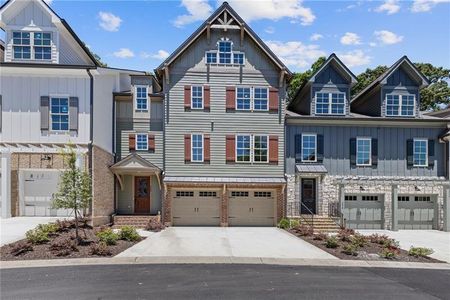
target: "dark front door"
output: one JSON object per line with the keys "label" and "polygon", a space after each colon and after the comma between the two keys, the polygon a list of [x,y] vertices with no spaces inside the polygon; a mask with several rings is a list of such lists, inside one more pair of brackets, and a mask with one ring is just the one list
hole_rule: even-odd
{"label": "dark front door", "polygon": [[135,208],[134,210],[136,214],[149,214],[150,212],[150,178],[148,177],[135,177],[135,188],[134,192],[135,200]]}
{"label": "dark front door", "polygon": [[301,203],[302,201],[301,210],[301,214],[312,214],[310,213],[316,214],[316,179],[312,179],[304,178],[302,179],[301,180]]}

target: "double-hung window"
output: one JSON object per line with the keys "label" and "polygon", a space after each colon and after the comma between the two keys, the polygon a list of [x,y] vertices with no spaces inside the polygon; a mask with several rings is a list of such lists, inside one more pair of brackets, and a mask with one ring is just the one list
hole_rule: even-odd
{"label": "double-hung window", "polygon": [[316,114],[325,115],[345,115],[345,93],[324,93],[320,92],[316,94]]}
{"label": "double-hung window", "polygon": [[145,86],[136,86],[136,111],[140,112],[147,111],[148,109],[148,102],[147,87]]}
{"label": "double-hung window", "polygon": [[192,86],[191,92],[192,90],[191,104],[191,108],[194,109],[203,109],[203,87],[201,86]]}
{"label": "double-hung window", "polygon": [[52,97],[51,100],[50,118],[51,122],[51,131],[69,131],[69,99],[66,97]]}
{"label": "double-hung window", "polygon": [[250,162],[251,160],[251,135],[239,135],[237,136],[236,137],[236,161],[239,162]]}
{"label": "double-hung window", "polygon": [[317,136],[314,134],[303,134],[302,137],[302,162],[316,162],[317,160]]}
{"label": "double-hung window", "polygon": [[427,166],[428,166],[428,140],[424,139],[414,139],[413,144],[413,165],[418,167]]}
{"label": "double-hung window", "polygon": [[51,58],[51,33],[34,32],[34,58],[37,60],[50,60]]}
{"label": "double-hung window", "polygon": [[148,150],[148,136],[145,134],[137,134],[136,137],[136,150]]}
{"label": "double-hung window", "polygon": [[269,89],[266,87],[236,87],[236,109],[240,110],[268,111],[269,95]]}
{"label": "double-hung window", "polygon": [[255,87],[254,90],[254,95],[253,104],[254,102],[253,109],[256,110],[260,110],[264,111],[268,110],[268,88],[259,88]]}
{"label": "double-hung window", "polygon": [[386,116],[415,116],[415,95],[406,95],[390,94],[386,94]]}
{"label": "double-hung window", "polygon": [[217,50],[211,50],[206,52],[205,59],[207,64],[231,65],[244,65],[245,61],[245,53],[237,51],[233,51],[233,45],[232,41],[221,39],[217,44]]}
{"label": "double-hung window", "polygon": [[254,152],[253,158],[254,162],[268,162],[268,136],[262,135],[255,135],[254,138],[254,145],[253,154]]}
{"label": "double-hung window", "polygon": [[219,55],[219,63],[222,64],[231,64],[232,52],[232,43],[229,41],[219,41],[218,45]]}
{"label": "double-hung window", "polygon": [[203,134],[192,134],[191,137],[191,161],[194,162],[203,162],[204,158],[203,157],[204,150],[203,152],[204,146]]}
{"label": "double-hung window", "polygon": [[356,164],[359,166],[367,166],[371,165],[371,145],[372,141],[371,138],[357,138],[357,142],[356,153],[357,157],[356,158]]}
{"label": "double-hung window", "polygon": [[236,109],[239,110],[250,110],[251,108],[251,88],[249,87],[237,87],[236,90]]}
{"label": "double-hung window", "polygon": [[31,36],[30,32],[26,32],[17,31],[13,32],[13,55],[14,59],[31,59]]}
{"label": "double-hung window", "polygon": [[28,60],[32,59],[39,60],[51,60],[52,56],[51,44],[52,38],[52,34],[48,32],[33,32],[17,31],[13,31],[12,35],[13,47],[13,58],[20,60]]}
{"label": "double-hung window", "polygon": [[244,54],[242,53],[238,53],[234,52],[233,55],[233,63],[239,65],[243,65],[244,63]]}

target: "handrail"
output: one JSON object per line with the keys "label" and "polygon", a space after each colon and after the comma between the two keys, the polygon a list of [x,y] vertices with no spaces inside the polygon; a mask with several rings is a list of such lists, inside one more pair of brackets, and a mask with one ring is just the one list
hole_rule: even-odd
{"label": "handrail", "polygon": [[[329,207],[328,214],[330,218],[335,224],[341,228],[343,228],[345,227],[344,220],[344,215],[340,210],[338,205],[335,205],[339,203],[329,203]],[[338,221],[337,221],[332,217],[336,217],[340,220]],[[336,214],[336,216],[334,215],[335,214]],[[333,213],[334,212],[334,214]]]}
{"label": "handrail", "polygon": [[[314,229],[314,214],[304,203],[300,201],[301,207],[304,207],[307,211],[311,217],[311,221],[312,225],[311,225]],[[301,210],[300,208],[300,215],[302,215]]]}

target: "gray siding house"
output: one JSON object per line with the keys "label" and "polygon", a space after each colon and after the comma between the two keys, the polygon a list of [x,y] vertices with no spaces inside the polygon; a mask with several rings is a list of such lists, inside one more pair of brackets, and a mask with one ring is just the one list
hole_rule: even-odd
{"label": "gray siding house", "polygon": [[414,66],[407,57],[403,57],[363,91],[350,100],[349,92],[355,78],[334,53],[298,92],[294,100],[289,104],[286,120],[286,141],[287,216],[318,215],[335,217],[344,221],[346,227],[362,229],[439,229],[450,230],[448,209],[449,201],[449,185],[448,162],[449,152],[447,130],[449,120],[423,115],[420,111],[420,89],[428,84],[427,80]]}

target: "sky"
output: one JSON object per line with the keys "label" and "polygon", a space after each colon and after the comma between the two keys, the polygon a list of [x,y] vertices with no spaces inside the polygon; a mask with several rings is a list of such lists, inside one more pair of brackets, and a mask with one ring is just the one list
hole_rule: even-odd
{"label": "sky", "polygon": [[[319,56],[327,56],[334,52],[356,74],[379,65],[391,65],[403,55],[407,55],[413,62],[427,62],[450,69],[450,0],[420,0],[402,1],[394,0],[372,1],[312,1],[290,0],[228,0],[228,2],[293,72],[307,70]],[[68,22],[80,38],[111,67],[151,71],[195,31],[202,23],[222,2],[214,0],[130,1],[92,1],[46,0],[57,13]]]}

